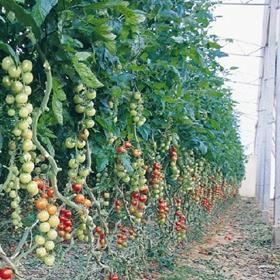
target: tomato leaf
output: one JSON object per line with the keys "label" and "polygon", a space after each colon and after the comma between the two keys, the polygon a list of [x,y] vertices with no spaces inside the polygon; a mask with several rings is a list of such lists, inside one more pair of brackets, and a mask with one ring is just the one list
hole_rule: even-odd
{"label": "tomato leaf", "polygon": [[43,23],[45,19],[50,12],[53,7],[58,3],[58,0],[37,0],[35,5],[33,6],[32,11],[32,15],[34,19],[38,26],[41,26]]}
{"label": "tomato leaf", "polygon": [[19,58],[15,51],[10,47],[11,46],[1,41],[0,42],[0,49],[8,54],[13,58],[14,62],[18,65],[19,61]]}
{"label": "tomato leaf", "polygon": [[55,79],[53,81],[53,88],[52,105],[52,109],[56,119],[57,120],[59,124],[63,125],[63,105],[62,101],[64,101],[66,100],[66,96],[65,92],[64,92],[59,80]]}
{"label": "tomato leaf", "polygon": [[0,0],[0,4],[8,11],[10,11],[14,12],[17,19],[23,24],[27,27],[31,27],[32,30],[36,38],[39,39],[40,37],[40,30],[36,22],[31,14],[32,13],[30,13],[19,5],[13,0]]}
{"label": "tomato leaf", "polygon": [[73,59],[73,65],[76,71],[80,77],[82,81],[86,86],[96,89],[104,86],[96,77],[89,67],[83,63],[78,62],[76,59]]}

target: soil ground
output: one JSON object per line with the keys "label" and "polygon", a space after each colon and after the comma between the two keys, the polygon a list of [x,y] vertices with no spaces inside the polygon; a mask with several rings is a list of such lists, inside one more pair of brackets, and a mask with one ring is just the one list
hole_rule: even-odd
{"label": "soil ground", "polygon": [[165,271],[161,276],[157,275],[156,279],[165,280],[246,280],[280,280],[280,249],[272,248],[271,243],[272,228],[262,222],[260,213],[253,199],[241,199],[229,208],[225,214],[218,222],[207,229],[206,236],[199,243],[195,243],[188,252],[184,252],[176,262],[172,271]]}

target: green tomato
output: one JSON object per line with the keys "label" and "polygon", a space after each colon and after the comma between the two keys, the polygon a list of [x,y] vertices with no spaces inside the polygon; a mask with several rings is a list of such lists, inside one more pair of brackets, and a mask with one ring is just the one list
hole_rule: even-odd
{"label": "green tomato", "polygon": [[7,113],[8,115],[8,116],[12,117],[15,116],[16,112],[14,109],[9,109]]}
{"label": "green tomato", "polygon": [[76,159],[79,163],[81,163],[85,162],[86,158],[86,155],[84,154],[77,154]]}
{"label": "green tomato", "polygon": [[27,188],[26,188],[29,194],[31,194],[33,196],[37,195],[39,192],[38,186],[36,182],[32,181],[31,181],[27,184]]}
{"label": "green tomato", "polygon": [[77,93],[79,93],[86,88],[84,86],[83,84],[80,84],[76,86],[74,90],[76,94]]}
{"label": "green tomato", "polygon": [[76,142],[77,146],[78,149],[83,149],[85,147],[86,143],[86,141],[82,140],[77,140],[77,144]]}
{"label": "green tomato", "polygon": [[48,239],[53,240],[55,240],[56,239],[58,235],[56,230],[54,229],[50,229],[50,231],[48,231],[47,235]]}
{"label": "green tomato", "polygon": [[46,247],[40,247],[36,249],[36,253],[37,257],[42,258],[46,256],[47,256],[47,252],[45,248]]}
{"label": "green tomato", "polygon": [[136,110],[131,110],[130,113],[131,116],[137,116],[137,114],[138,114]]}
{"label": "green tomato", "polygon": [[78,166],[78,164],[76,160],[74,159],[70,159],[68,163],[68,166],[72,169],[76,169]]}
{"label": "green tomato", "polygon": [[10,88],[12,83],[10,77],[8,76],[4,76],[2,80],[3,86],[6,88]]}
{"label": "green tomato", "polygon": [[17,128],[14,128],[12,132],[14,135],[14,136],[19,137],[21,134],[21,130]]}
{"label": "green tomato", "polygon": [[27,172],[25,173],[30,173],[34,170],[35,166],[33,162],[31,161],[27,162],[25,162],[22,166],[22,171]]}
{"label": "green tomato", "polygon": [[19,116],[22,118],[27,118],[29,114],[29,110],[25,107],[21,107],[23,108],[20,108],[19,112]]}
{"label": "green tomato", "polygon": [[85,112],[88,117],[92,117],[96,114],[96,110],[93,108],[87,108],[85,111]]}
{"label": "green tomato", "polygon": [[69,178],[74,179],[76,179],[77,175],[78,175],[76,170],[74,169],[69,169],[67,175],[68,173]]}
{"label": "green tomato", "polygon": [[40,222],[44,222],[48,221],[50,216],[48,212],[49,211],[44,210],[42,211],[41,211],[37,214],[37,218]]}
{"label": "green tomato", "polygon": [[23,84],[19,81],[14,81],[11,86],[11,88],[12,92],[16,94],[21,92],[23,88]]}
{"label": "green tomato", "polygon": [[24,60],[21,65],[22,71],[22,72],[26,73],[24,72],[31,72],[32,70],[32,62],[29,60]]}
{"label": "green tomato", "polygon": [[49,255],[45,257],[44,258],[43,260],[45,264],[46,265],[50,267],[54,265],[55,261],[55,256],[53,255]]}
{"label": "green tomato", "polygon": [[23,88],[22,93],[27,94],[25,95],[30,96],[32,92],[32,90],[30,86],[25,85]]}
{"label": "green tomato", "polygon": [[86,181],[85,178],[79,177],[76,179],[76,183],[83,185],[87,182]]}
{"label": "green tomato", "polygon": [[30,174],[28,173],[21,173],[19,176],[20,182],[23,184],[29,184],[27,183],[31,182],[32,178]]}
{"label": "green tomato", "polygon": [[86,97],[90,100],[92,100],[96,98],[96,91],[94,90],[90,90],[86,92]]}
{"label": "green tomato", "polygon": [[29,125],[28,121],[27,120],[24,120],[20,121],[17,125],[20,130],[23,131],[27,129],[28,129]]}
{"label": "green tomato", "polygon": [[133,103],[130,104],[130,109],[135,110],[137,108],[137,104]]}
{"label": "green tomato", "polygon": [[22,146],[22,148],[24,152],[28,152],[32,150],[33,148],[33,144],[32,140],[24,140]]}
{"label": "green tomato", "polygon": [[89,119],[85,120],[85,127],[89,129],[94,127],[95,123],[93,120]]}
{"label": "green tomato", "polygon": [[31,113],[33,112],[33,105],[31,103],[27,103],[25,107],[25,109],[26,107],[30,114]]}
{"label": "green tomato", "polygon": [[5,101],[6,103],[10,105],[14,103],[15,101],[15,99],[13,95],[7,95]]}
{"label": "green tomato", "polygon": [[20,77],[21,73],[21,68],[19,67],[15,67],[17,66],[13,65],[9,67],[8,72],[8,73],[11,78],[15,78],[16,79]]}
{"label": "green tomato", "polygon": [[15,151],[16,149],[16,142],[14,141],[10,141],[8,144],[10,152],[11,151]]}
{"label": "green tomato", "polygon": [[79,175],[83,177],[87,177],[89,175],[90,171],[90,170],[86,168],[83,168],[79,171]]}
{"label": "green tomato", "polygon": [[11,202],[11,208],[16,209],[17,209],[19,205],[18,206],[18,202],[14,200],[14,201]]}
{"label": "green tomato", "polygon": [[30,116],[26,118],[28,119],[26,119],[29,125],[31,125],[33,121],[31,117]]}
{"label": "green tomato", "polygon": [[41,232],[45,233],[49,232],[51,228],[49,223],[48,222],[44,222],[40,224],[39,229]]}
{"label": "green tomato", "polygon": [[75,111],[78,113],[84,113],[86,109],[85,106],[79,104],[75,106]]}
{"label": "green tomato", "polygon": [[12,190],[11,192],[10,190],[9,197],[12,198],[16,198],[17,194],[16,191]]}
{"label": "green tomato", "polygon": [[134,99],[139,100],[141,99],[141,94],[139,92],[134,94]]}
{"label": "green tomato", "polygon": [[2,61],[2,69],[6,71],[8,71],[9,68],[14,65],[14,63],[13,59],[9,56],[7,57],[5,57]]}
{"label": "green tomato", "polygon": [[70,137],[68,137],[65,142],[65,144],[66,148],[71,149],[73,149],[75,146],[76,145],[74,139]]}
{"label": "green tomato", "polygon": [[15,100],[16,98],[16,103],[19,104],[23,104],[27,102],[28,100],[28,95],[27,95],[23,93],[19,93],[18,95],[17,93]]}
{"label": "green tomato", "polygon": [[43,247],[45,247],[47,251],[52,251],[55,247],[55,243],[53,241],[49,240],[45,243],[45,246]]}
{"label": "green tomato", "polygon": [[45,239],[44,237],[40,235],[36,235],[35,238],[35,243],[40,246],[44,245],[46,240]]}
{"label": "green tomato", "polygon": [[135,123],[139,122],[140,118],[137,116],[133,117],[134,124]]}
{"label": "green tomato", "polygon": [[75,95],[73,99],[73,100],[75,104],[79,104],[83,103],[84,99],[83,101],[83,98],[78,95]]}
{"label": "green tomato", "polygon": [[33,74],[30,72],[26,72],[28,73],[23,73],[22,76],[23,83],[26,85],[30,85],[28,84],[32,83],[33,79]]}
{"label": "green tomato", "polygon": [[23,139],[28,140],[26,139],[31,140],[33,135],[33,134],[32,130],[28,129],[27,129],[23,131],[22,130],[22,135]]}

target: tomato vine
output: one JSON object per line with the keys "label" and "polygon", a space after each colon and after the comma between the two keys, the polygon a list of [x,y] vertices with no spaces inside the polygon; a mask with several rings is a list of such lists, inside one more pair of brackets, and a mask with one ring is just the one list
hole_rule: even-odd
{"label": "tomato vine", "polygon": [[[148,259],[190,239],[192,230],[201,227],[205,220],[215,215],[235,197],[244,174],[244,157],[230,91],[224,84],[224,70],[216,59],[224,55],[216,37],[209,34],[208,27],[214,19],[211,12],[211,4],[204,0],[174,1],[150,0],[131,1],[113,0],[57,0],[47,1],[39,0],[13,1],[0,0],[0,55],[1,59],[0,146],[1,153],[0,168],[0,222],[7,224],[0,234],[0,279],[22,278],[22,265],[27,257],[33,257],[33,252],[45,265],[53,266],[60,251],[86,247],[88,254],[88,264],[94,263],[95,269],[83,271],[98,279],[144,279],[148,269]],[[9,230],[14,237],[14,247],[6,246],[4,238]]]}

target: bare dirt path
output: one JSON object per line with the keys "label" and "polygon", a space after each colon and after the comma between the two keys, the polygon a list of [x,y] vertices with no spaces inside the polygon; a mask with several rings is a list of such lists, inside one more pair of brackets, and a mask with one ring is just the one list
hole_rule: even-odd
{"label": "bare dirt path", "polygon": [[246,280],[280,280],[280,249],[273,249],[271,246],[271,230],[270,226],[264,224],[261,220],[260,214],[254,200],[250,199],[240,199],[239,202],[232,206],[225,214],[223,218],[219,220],[217,224],[207,229],[206,237],[199,243],[195,244],[189,252],[182,254],[175,266],[175,270],[171,272],[166,272],[164,276],[159,277],[159,279],[170,280]]}

